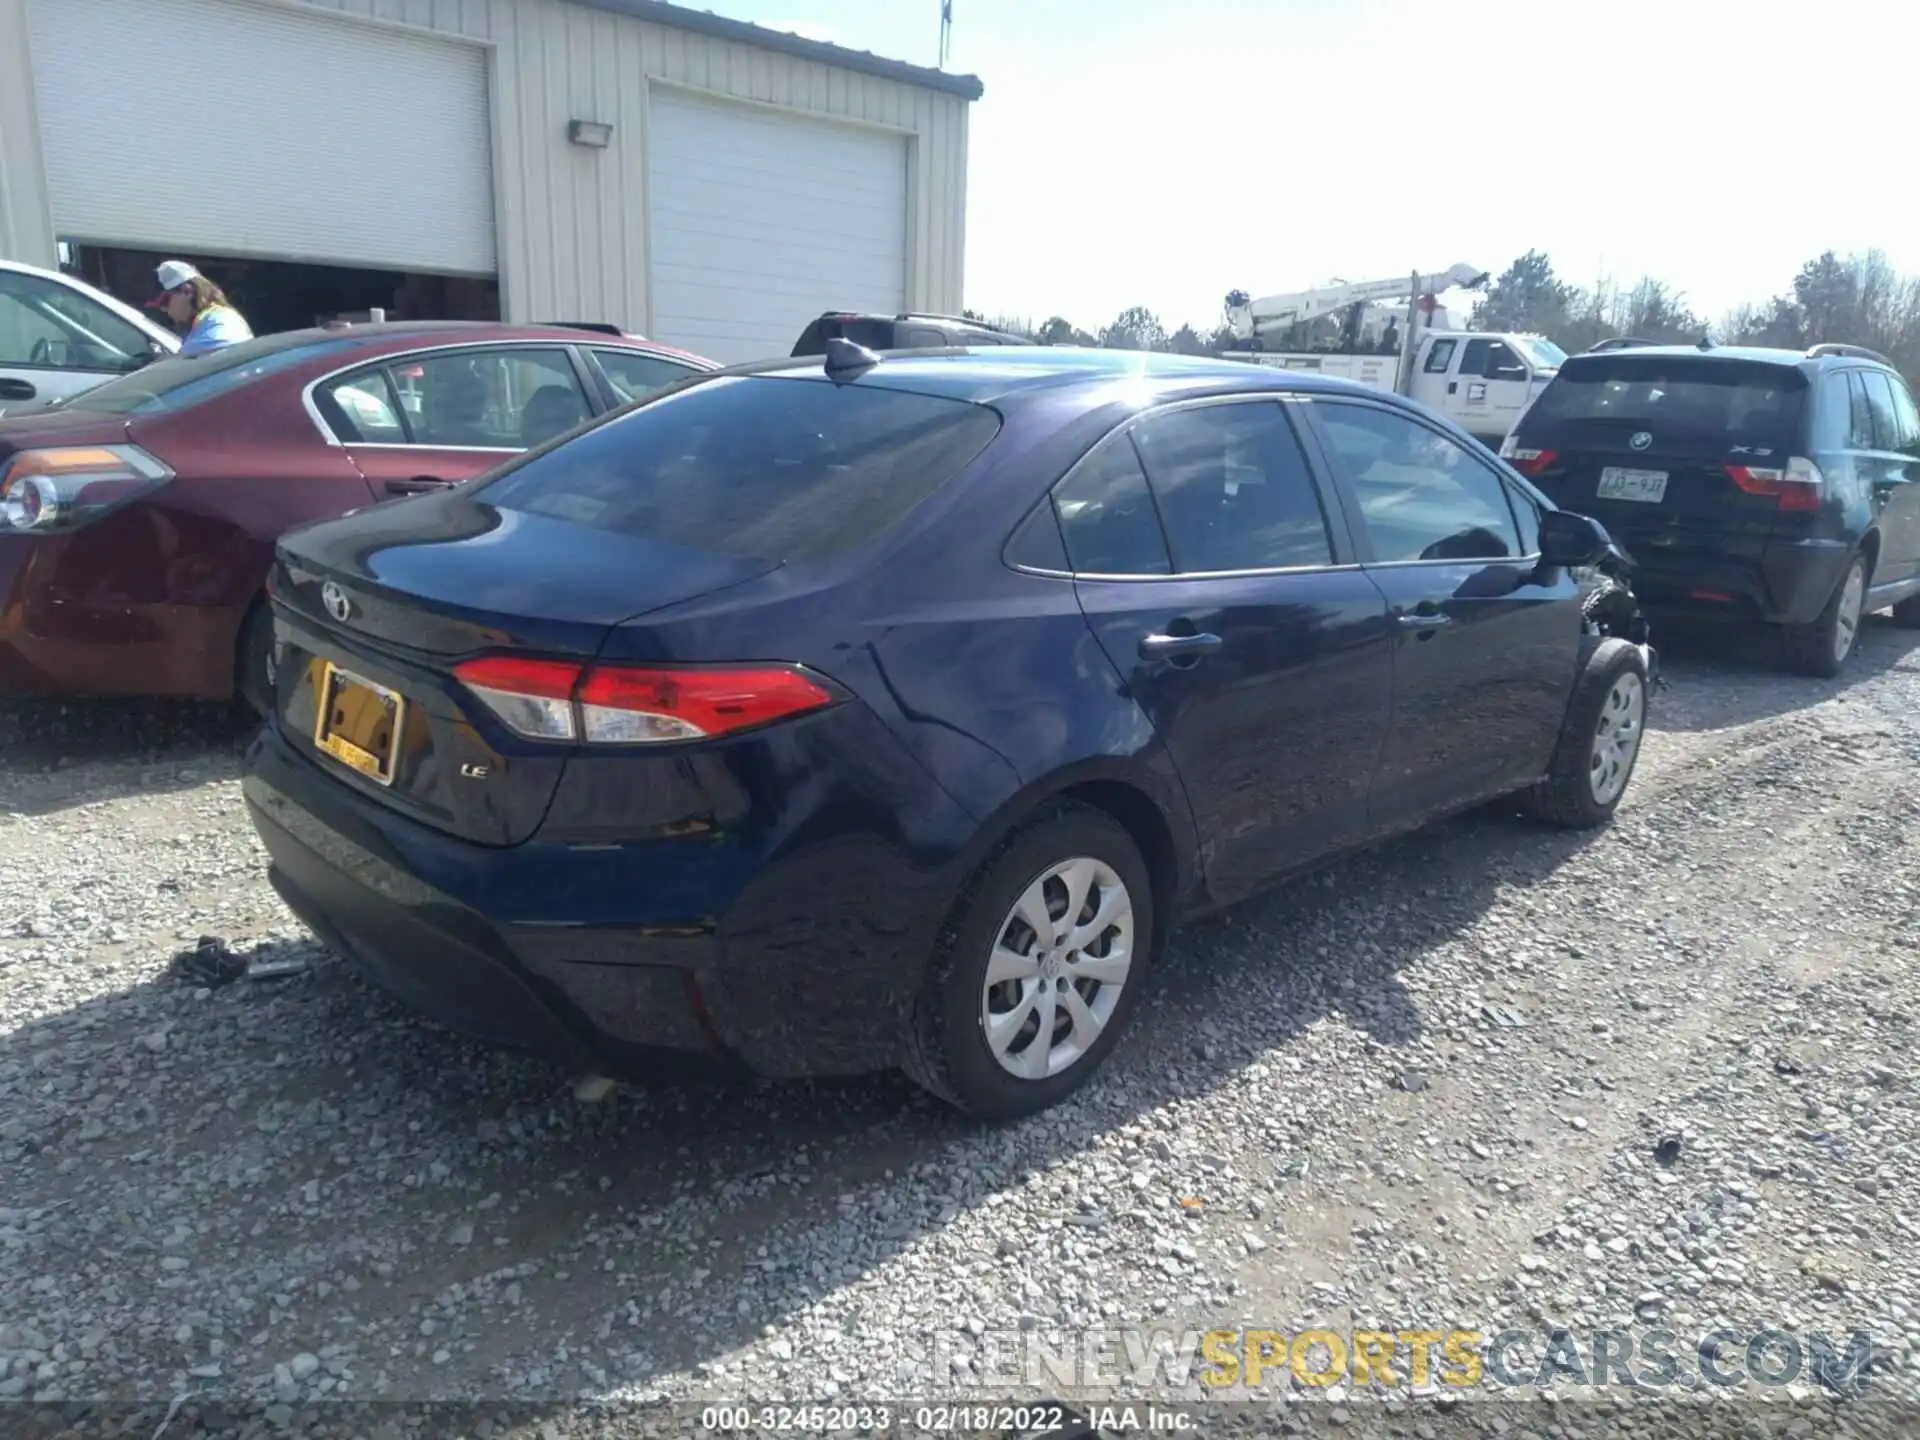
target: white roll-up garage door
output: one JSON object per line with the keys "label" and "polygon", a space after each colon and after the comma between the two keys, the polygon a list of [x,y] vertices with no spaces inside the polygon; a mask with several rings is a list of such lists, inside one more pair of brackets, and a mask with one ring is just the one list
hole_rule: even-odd
{"label": "white roll-up garage door", "polygon": [[648,193],[653,336],[730,364],[788,354],[806,325],[824,311],[840,309],[892,314],[904,308],[907,232],[907,162],[905,138],[762,108],[714,104],[656,88],[649,107]]}
{"label": "white roll-up garage door", "polygon": [[35,0],[30,9],[30,39],[42,143],[55,226],[60,235],[93,243],[486,275],[496,269],[486,57],[479,47],[240,0]]}

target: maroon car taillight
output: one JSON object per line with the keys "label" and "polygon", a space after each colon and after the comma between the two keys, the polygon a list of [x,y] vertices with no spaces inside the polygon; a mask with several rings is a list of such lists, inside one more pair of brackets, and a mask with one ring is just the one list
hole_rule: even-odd
{"label": "maroon car taillight", "polygon": [[568,662],[495,656],[466,661],[454,670],[461,682],[515,733],[530,739],[605,745],[646,745],[710,739],[793,717],[831,705],[835,695],[796,666],[767,666],[676,669],[611,665],[584,666]]}
{"label": "maroon car taillight", "polygon": [[0,521],[13,530],[37,533],[71,530],[95,520],[173,478],[172,470],[137,445],[46,447],[22,451],[0,466]]}

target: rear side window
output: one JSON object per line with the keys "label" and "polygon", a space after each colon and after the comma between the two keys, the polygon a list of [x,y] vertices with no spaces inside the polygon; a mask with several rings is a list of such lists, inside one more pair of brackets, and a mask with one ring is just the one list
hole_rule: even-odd
{"label": "rear side window", "polygon": [[1622,439],[1643,430],[1654,436],[1656,450],[1664,439],[1792,452],[1807,391],[1806,377],[1791,367],[1721,359],[1635,356],[1631,351],[1569,360],[1527,413],[1524,428],[1530,440],[1554,431],[1576,440],[1582,437]]}
{"label": "rear side window", "polygon": [[1282,406],[1276,402],[1216,404],[1145,417],[1133,429],[1134,440],[1145,465],[1178,571],[1191,573],[1324,566],[1333,561],[1328,533],[1312,476]]}
{"label": "rear side window", "polygon": [[1435,340],[1431,346],[1424,368],[1427,373],[1441,374],[1446,372],[1451,361],[1458,342],[1452,339]]}
{"label": "rear side window", "polygon": [[1916,409],[1914,398],[1903,380],[1897,377],[1889,377],[1897,429],[1897,441],[1891,448],[1910,455],[1920,455],[1920,409]]}
{"label": "rear side window", "polygon": [[1870,447],[1884,451],[1893,451],[1899,449],[1900,427],[1895,412],[1893,394],[1886,374],[1876,371],[1863,371],[1856,374],[1865,394],[1865,399],[1871,422],[1872,439]]}
{"label": "rear side window", "polygon": [[648,401],[498,474],[474,492],[484,503],[708,553],[776,560],[817,559],[855,549],[887,530],[963,469],[998,434],[998,412],[977,404],[856,385],[773,377],[719,377]]}
{"label": "rear side window", "polygon": [[1071,566],[1078,573],[1110,575],[1165,575],[1172,571],[1167,546],[1146,477],[1130,439],[1122,433],[1099,446],[1055,488],[1054,501]]}

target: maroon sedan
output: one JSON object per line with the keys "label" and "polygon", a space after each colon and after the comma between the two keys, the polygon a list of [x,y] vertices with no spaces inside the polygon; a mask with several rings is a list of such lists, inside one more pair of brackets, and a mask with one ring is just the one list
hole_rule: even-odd
{"label": "maroon sedan", "polygon": [[275,334],[194,359],[166,359],[45,410],[0,419],[0,694],[239,697],[261,710],[271,683],[271,627],[262,591],[277,537],[294,526],[472,477],[588,418],[715,365],[705,359],[590,327],[514,327],[446,322],[379,325]]}

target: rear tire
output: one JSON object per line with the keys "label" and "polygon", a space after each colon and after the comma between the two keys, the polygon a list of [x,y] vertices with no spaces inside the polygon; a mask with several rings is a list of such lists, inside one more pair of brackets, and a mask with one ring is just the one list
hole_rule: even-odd
{"label": "rear tire", "polygon": [[1647,663],[1641,650],[1623,639],[1603,638],[1586,653],[1546,775],[1520,797],[1523,809],[1535,818],[1568,829],[1594,828],[1609,821],[1629,786],[1644,736],[1648,687]]}
{"label": "rear tire", "polygon": [[1795,669],[1814,677],[1831,678],[1840,674],[1856,648],[1863,619],[1867,571],[1865,556],[1854,555],[1820,615],[1808,624],[1788,627],[1784,633],[1788,656]]}
{"label": "rear tire", "polygon": [[1892,617],[1896,625],[1909,629],[1920,629],[1920,596],[1915,596],[1895,604],[1892,608]]}
{"label": "rear tire", "polygon": [[1062,805],[1043,812],[1009,838],[975,875],[942,937],[910,1023],[902,1066],[913,1081],[976,1119],[1009,1120],[1034,1113],[1062,1101],[1091,1078],[1121,1036],[1144,984],[1156,925],[1150,874],[1129,832],[1107,814],[1081,805]]}
{"label": "rear tire", "polygon": [[234,698],[238,706],[253,718],[264,720],[272,713],[275,682],[271,610],[263,597],[252,605],[242,623],[236,646]]}

